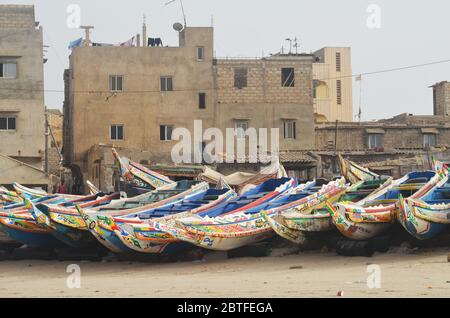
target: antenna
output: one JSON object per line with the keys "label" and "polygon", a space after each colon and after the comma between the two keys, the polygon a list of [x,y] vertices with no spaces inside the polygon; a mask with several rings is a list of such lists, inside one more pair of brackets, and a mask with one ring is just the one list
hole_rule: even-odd
{"label": "antenna", "polygon": [[292,52],[292,44],[293,40],[289,38],[287,38],[286,41],[289,41],[290,45],[289,54],[293,53]]}
{"label": "antenna", "polygon": [[[179,0],[181,7],[182,12],[184,21],[184,27],[186,27],[187,26],[186,17],[183,4],[182,0]],[[165,2],[165,6],[166,6],[172,3],[178,1],[176,0],[172,0],[170,1],[166,3]]]}
{"label": "antenna", "polygon": [[299,45],[297,37],[295,37],[294,40],[294,46],[296,54],[297,56],[298,54],[298,49]]}

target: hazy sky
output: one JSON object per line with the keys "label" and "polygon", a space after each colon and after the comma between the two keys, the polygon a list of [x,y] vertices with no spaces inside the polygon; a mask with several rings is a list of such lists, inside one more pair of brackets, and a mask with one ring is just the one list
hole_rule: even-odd
{"label": "hazy sky", "polygon": [[[215,46],[216,56],[253,57],[279,52],[282,45],[289,45],[283,39],[296,37],[300,39],[301,51],[308,53],[324,46],[352,46],[353,74],[369,72],[450,59],[450,45],[447,34],[450,29],[450,2],[445,0],[412,1],[402,0],[318,0],[314,1],[292,0],[183,0],[189,26],[210,26],[213,15],[215,31]],[[112,43],[123,42],[142,30],[142,16],[146,14],[149,27],[149,36],[162,38],[165,45],[178,45],[177,35],[171,26],[176,21],[183,22],[179,2],[165,7],[166,0],[39,0],[30,1],[1,0],[0,3],[35,4],[37,20],[44,26],[44,44],[50,46],[46,55],[49,60],[45,66],[45,90],[63,90],[63,70],[67,67],[69,51],[67,47],[69,42],[83,35],[82,30],[70,29],[67,25],[67,7],[71,4],[78,4],[81,8],[81,23],[95,26],[92,35],[92,41]],[[362,110],[364,120],[389,117],[401,113],[432,114],[432,90],[428,87],[437,82],[450,79],[450,62],[419,68],[369,76],[363,79]],[[381,29],[370,29],[367,25],[369,4],[377,4],[381,9]],[[62,108],[63,92],[46,92],[46,106],[53,108]],[[359,83],[354,84],[354,112],[357,113],[359,102]]]}

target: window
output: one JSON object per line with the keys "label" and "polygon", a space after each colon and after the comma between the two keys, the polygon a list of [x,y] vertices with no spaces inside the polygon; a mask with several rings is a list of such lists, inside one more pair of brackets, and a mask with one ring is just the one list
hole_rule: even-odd
{"label": "window", "polygon": [[168,141],[172,140],[172,136],[173,126],[165,125],[160,125],[160,140],[163,141]]}
{"label": "window", "polygon": [[119,75],[111,75],[110,78],[110,91],[123,91],[123,76]]}
{"label": "window", "polygon": [[235,127],[236,133],[237,138],[241,139],[245,138],[246,132],[248,128],[248,122],[246,121],[238,121],[235,123]]}
{"label": "window", "polygon": [[111,131],[110,129],[111,136],[111,140],[124,140],[124,129],[123,125],[111,125]]}
{"label": "window", "polygon": [[341,54],[340,52],[336,52],[336,72],[341,72]]}
{"label": "window", "polygon": [[341,80],[337,80],[336,91],[337,103],[338,105],[342,105],[342,84]]}
{"label": "window", "polygon": [[281,73],[281,83],[282,87],[294,87],[295,85],[295,72],[294,68],[282,68]]}
{"label": "window", "polygon": [[173,91],[173,81],[172,77],[166,76],[164,76],[160,78],[161,86],[161,91]]}
{"label": "window", "polygon": [[370,149],[381,148],[382,146],[382,141],[383,135],[381,134],[369,134],[368,137],[368,148]]}
{"label": "window", "polygon": [[204,59],[204,47],[197,47],[197,60],[199,61],[203,61]]}
{"label": "window", "polygon": [[206,93],[199,93],[199,109],[205,109],[206,107]]}
{"label": "window", "polygon": [[247,74],[248,72],[246,68],[236,68],[238,69],[234,69],[234,87],[239,88],[237,89],[242,89],[243,87],[247,87]]}
{"label": "window", "polygon": [[16,130],[16,117],[0,117],[0,130]]}
{"label": "window", "polygon": [[0,63],[0,78],[16,78],[17,76],[17,64],[15,63]]}
{"label": "window", "polygon": [[328,97],[328,88],[326,83],[322,81],[316,80],[314,80],[313,83],[313,98],[318,99],[327,99]]}
{"label": "window", "polygon": [[435,134],[425,134],[423,135],[424,139],[424,148],[426,148],[435,147],[437,144],[437,139]]}
{"label": "window", "polygon": [[284,139],[296,139],[296,125],[295,121],[285,121],[284,124]]}

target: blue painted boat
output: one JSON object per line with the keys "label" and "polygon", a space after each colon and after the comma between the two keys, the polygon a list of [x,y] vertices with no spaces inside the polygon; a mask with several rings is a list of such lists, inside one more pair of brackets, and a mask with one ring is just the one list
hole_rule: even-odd
{"label": "blue painted boat", "polygon": [[[105,217],[99,214],[86,216],[92,225],[91,232],[103,243],[114,252],[128,252],[137,251],[143,253],[167,253],[176,249],[180,241],[168,234],[153,227],[154,220],[163,220],[167,222],[175,222],[178,218],[192,215],[207,216],[215,216],[227,213],[237,212],[261,205],[278,197],[294,187],[294,180],[287,178],[269,180],[247,191],[239,197],[231,201],[226,192],[221,193],[216,190],[199,194],[185,199],[179,202],[143,212],[131,214],[119,218]],[[221,199],[215,200],[213,204],[204,199],[211,195],[215,197],[227,195],[227,200]]]}
{"label": "blue painted boat", "polygon": [[111,200],[120,196],[119,192],[103,197],[99,199],[96,195],[87,196],[82,199],[78,198],[71,201],[66,201],[66,198],[60,196],[44,197],[32,200],[25,199],[25,203],[19,205],[16,204],[0,211],[0,230],[10,237],[13,240],[31,246],[35,246],[39,247],[43,246],[48,247],[61,245],[61,242],[51,235],[52,229],[47,226],[36,217],[35,204],[50,203],[64,207],[68,207],[80,204],[85,206],[94,205],[98,202],[103,202],[106,200]]}
{"label": "blue painted boat", "polygon": [[399,221],[409,234],[420,240],[426,240],[435,237],[444,231],[450,225],[450,183],[449,176],[445,176],[428,192],[417,198],[401,198],[400,207],[397,216]]}

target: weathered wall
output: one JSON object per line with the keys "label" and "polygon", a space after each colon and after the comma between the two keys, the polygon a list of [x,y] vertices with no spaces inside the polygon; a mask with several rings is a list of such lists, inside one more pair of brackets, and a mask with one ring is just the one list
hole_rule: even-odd
{"label": "weathered wall", "polygon": [[[154,163],[171,163],[171,150],[178,141],[160,141],[160,125],[170,125],[176,128],[188,128],[194,144],[194,120],[201,120],[203,131],[212,127],[220,128],[224,134],[227,128],[235,128],[235,119],[250,118],[249,126],[255,128],[280,128],[281,149],[309,149],[314,147],[314,127],[312,93],[312,55],[280,56],[257,60],[213,60],[213,28],[187,27],[180,35],[180,47],[78,47],[74,49],[70,58],[70,69],[64,73],[66,94],[64,105],[64,155],[66,164],[78,165],[84,174],[91,179],[95,176],[89,151],[94,145],[102,144],[127,149],[139,149],[151,152],[150,160]],[[234,87],[234,69],[238,66],[249,67],[248,87],[241,90]],[[281,67],[295,67],[295,87],[282,87],[281,82]],[[123,92],[113,93],[109,91],[109,75],[124,75]],[[283,123],[285,119],[296,121],[296,139],[283,140]],[[110,128],[112,124],[124,125],[124,140],[110,140]],[[160,76],[173,76],[173,92],[160,92]],[[206,93],[206,109],[199,109],[199,93]],[[199,62],[196,55],[198,46],[205,47],[205,58]]]}
{"label": "weathered wall", "polygon": [[[70,151],[74,163],[82,164],[90,147],[100,143],[113,144],[121,147],[151,150],[155,161],[170,161],[170,152],[176,141],[160,141],[159,125],[172,125],[176,127],[185,127],[193,131],[194,119],[202,120],[205,128],[212,127],[214,98],[212,61],[213,57],[213,28],[186,28],[182,47],[76,47],[71,55],[70,96],[65,99],[71,101],[70,130],[72,147],[67,147],[66,151]],[[109,75],[124,75],[124,91],[113,94],[109,91]],[[112,124],[124,125],[124,141],[110,141],[110,128]],[[173,76],[173,91],[160,92],[160,76]],[[206,93],[206,109],[198,109],[198,95],[201,91]],[[197,61],[196,54],[196,46],[205,46],[205,57],[203,61]]]}
{"label": "weathered wall", "polygon": [[12,156],[34,158],[35,166],[41,166],[41,159],[44,153],[44,121],[43,68],[43,51],[42,29],[35,29],[34,6],[12,5],[0,5],[0,62],[17,63],[17,78],[0,78],[0,115],[16,116],[16,131],[0,131],[0,153]]}
{"label": "weathered wall", "polygon": [[[280,150],[292,150],[309,149],[313,147],[314,139],[313,135],[314,127],[312,100],[312,56],[283,56],[257,60],[240,59],[218,60],[216,65],[217,99],[217,106],[216,123],[219,128],[234,128],[236,120],[247,120],[249,127],[257,128],[269,128],[268,140],[270,140],[270,128],[279,128],[280,138]],[[281,82],[281,68],[295,68],[295,87],[282,87]],[[239,68],[247,68],[247,86],[240,89],[234,86],[234,71]],[[283,120],[292,120],[296,122],[296,139],[284,139],[283,132]]]}
{"label": "weathered wall", "polygon": [[409,116],[411,120],[402,122],[395,121],[385,121],[362,123],[338,123],[336,135],[336,124],[324,124],[316,126],[315,149],[320,150],[328,149],[331,150],[335,149],[335,139],[337,135],[337,150],[368,150],[368,135],[373,129],[383,131],[382,138],[382,146],[385,150],[404,149],[424,149],[424,134],[431,129],[436,132],[437,147],[448,147],[450,144],[450,124],[443,122],[441,117],[428,116],[428,120],[423,116],[418,116],[421,121],[414,121],[413,116]]}
{"label": "weathered wall", "polygon": [[434,94],[434,115],[445,116],[446,116],[450,115],[450,83],[448,82],[442,82],[438,83],[433,86]]}

